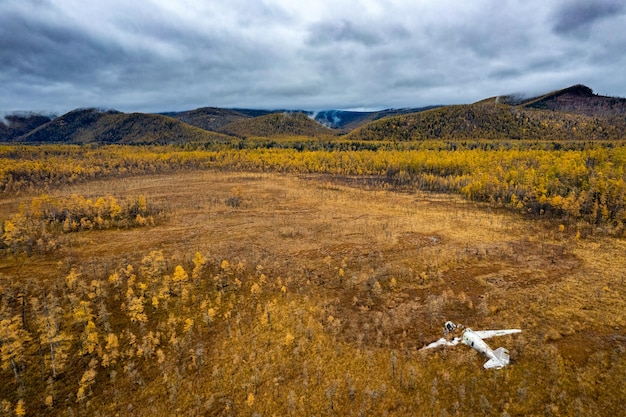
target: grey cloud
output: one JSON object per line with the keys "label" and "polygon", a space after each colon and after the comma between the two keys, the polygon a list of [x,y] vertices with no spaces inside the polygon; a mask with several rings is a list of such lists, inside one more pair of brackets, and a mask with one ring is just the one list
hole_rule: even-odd
{"label": "grey cloud", "polygon": [[89,91],[100,93],[108,93],[129,88],[125,81],[133,81],[135,88],[144,85],[147,78],[143,72],[147,68],[160,66],[162,75],[168,70],[168,65],[150,51],[119,42],[113,37],[106,37],[70,20],[51,16],[40,18],[35,14],[5,14],[0,21],[0,37],[5,40],[0,51],[0,63],[15,88],[27,89],[28,84],[40,97],[44,97],[62,85],[70,98],[74,94],[81,97],[89,96]]}
{"label": "grey cloud", "polygon": [[542,30],[541,14],[536,10],[536,6],[531,2],[520,3],[517,7],[508,7],[510,3],[499,1],[488,0],[481,3],[473,3],[475,7],[470,7],[457,13],[446,14],[445,19],[429,21],[428,26],[428,35],[439,45],[462,54],[471,54],[480,59],[491,59],[506,56],[523,54],[535,47],[534,43],[541,34]]}
{"label": "grey cloud", "polygon": [[353,23],[348,20],[340,20],[335,22],[322,22],[314,24],[310,29],[308,43],[314,46],[330,45],[343,42],[351,42],[368,46],[372,46],[380,43],[381,39],[378,35],[355,27]]}
{"label": "grey cloud", "polygon": [[564,1],[554,14],[553,31],[560,35],[567,35],[586,36],[593,25],[601,20],[609,18],[618,14],[623,13],[625,6],[621,0],[598,0],[594,1],[582,0],[577,0],[573,1]]}
{"label": "grey cloud", "polygon": [[86,34],[71,28],[66,28],[49,24],[29,21],[20,16],[5,15],[0,21],[0,36],[3,40],[0,52],[0,64],[3,68],[14,71],[23,76],[58,79],[73,75],[80,76],[81,70],[104,63],[102,58],[106,53],[107,46],[89,38]]}
{"label": "grey cloud", "polygon": [[511,66],[503,68],[498,68],[493,70],[489,73],[489,77],[498,80],[513,79],[518,77],[523,74],[522,68],[510,67]]}
{"label": "grey cloud", "polygon": [[180,110],[209,105],[260,108],[403,107],[470,101],[509,91],[562,88],[572,82],[600,82],[606,93],[626,96],[622,52],[626,46],[623,9],[617,1],[602,0],[587,7],[581,1],[545,0],[512,1],[492,0],[456,3],[446,0],[424,3],[407,0],[383,1],[350,4],[324,0],[294,6],[286,0],[225,0],[206,2],[191,0],[109,1],[99,2],[28,0],[0,0],[0,110],[39,109],[61,112],[75,107],[102,106],[127,111]]}
{"label": "grey cloud", "polygon": [[376,25],[371,22],[367,23],[357,23],[347,19],[339,19],[337,20],[323,21],[314,23],[308,28],[307,43],[313,46],[324,46],[328,45],[332,46],[343,43],[358,44],[367,47],[372,47],[387,43],[394,40],[407,39],[410,35],[409,31],[400,25],[396,25],[388,27],[381,25]]}

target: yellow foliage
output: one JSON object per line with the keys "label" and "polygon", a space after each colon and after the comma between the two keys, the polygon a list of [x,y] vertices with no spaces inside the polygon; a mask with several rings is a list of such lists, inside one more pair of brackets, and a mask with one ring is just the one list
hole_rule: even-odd
{"label": "yellow foliage", "polygon": [[109,276],[108,280],[113,286],[117,288],[120,285],[121,281],[119,274],[116,272]]}
{"label": "yellow foliage", "polygon": [[17,231],[17,229],[15,225],[12,221],[8,220],[7,219],[4,223],[4,231],[3,238],[6,244],[9,245],[13,243],[16,239]]}
{"label": "yellow foliage", "polygon": [[193,259],[194,268],[192,272],[192,278],[195,280],[199,278],[199,275],[206,261],[202,255],[198,252],[196,252]]}
{"label": "yellow foliage", "polygon": [[256,296],[260,295],[262,291],[260,286],[258,283],[254,283],[251,287],[250,292],[253,296]]}
{"label": "yellow foliage", "polygon": [[16,416],[17,416],[21,417],[26,415],[26,410],[23,399],[19,399],[17,403],[14,411]]}
{"label": "yellow foliage", "polygon": [[194,322],[194,320],[190,318],[186,318],[184,322],[183,332],[185,332],[185,333],[189,331],[193,328]]}
{"label": "yellow foliage", "polygon": [[176,283],[184,282],[188,280],[188,276],[186,272],[182,266],[178,265],[175,269],[172,279],[173,282],[178,282]]}
{"label": "yellow foliage", "polygon": [[66,275],[65,281],[67,288],[71,290],[74,289],[76,281],[80,278],[80,273],[79,273],[73,268],[72,268],[67,276]]}
{"label": "yellow foliage", "polygon": [[285,337],[285,341],[284,342],[285,346],[289,347],[293,345],[295,338],[291,333],[287,333]]}
{"label": "yellow foliage", "polygon": [[2,399],[0,403],[4,415],[9,415],[11,412],[12,405],[11,402],[5,399]]}

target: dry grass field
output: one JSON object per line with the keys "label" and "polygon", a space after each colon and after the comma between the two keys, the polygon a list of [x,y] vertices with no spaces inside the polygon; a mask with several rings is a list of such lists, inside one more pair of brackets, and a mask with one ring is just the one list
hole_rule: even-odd
{"label": "dry grass field", "polygon": [[[62,374],[52,377],[35,365],[13,372],[7,363],[0,395],[7,413],[19,414],[16,401],[22,399],[27,415],[437,415],[620,415],[626,413],[626,241],[613,238],[578,236],[575,226],[540,222],[447,195],[392,189],[356,178],[198,171],[89,182],[55,189],[50,196],[145,196],[149,203],[163,209],[166,216],[154,226],[130,229],[95,230],[61,235],[57,251],[43,255],[5,254],[0,261],[0,284],[4,288],[2,320],[21,315],[37,315],[28,299],[41,296],[41,287],[63,294],[71,270],[79,271],[79,281],[113,283],[108,277],[132,264],[137,277],[148,255],[160,250],[169,275],[178,264],[192,276],[194,254],[199,253],[207,261],[192,281],[172,287],[168,310],[144,301],[147,321],[128,320],[130,281],[117,292],[111,284],[103,302],[108,314],[93,313],[98,345],[90,353],[67,350],[72,358]],[[511,352],[511,366],[497,371],[482,369],[484,359],[464,345],[425,352],[418,349],[441,336],[446,319],[475,329],[522,328],[522,334],[489,340],[490,347],[506,346]],[[35,195],[21,194],[0,199],[0,219],[7,219]],[[103,352],[110,350],[105,334],[119,334],[121,352],[116,365],[105,365]],[[157,335],[153,355],[133,353],[135,339],[142,340]],[[24,362],[37,364],[41,347],[33,336]],[[66,325],[77,345],[88,326]],[[96,377],[85,379],[86,369],[96,369]],[[77,309],[68,307],[60,316],[67,318]],[[83,296],[95,309],[97,297]],[[146,295],[153,289],[146,277]]]}

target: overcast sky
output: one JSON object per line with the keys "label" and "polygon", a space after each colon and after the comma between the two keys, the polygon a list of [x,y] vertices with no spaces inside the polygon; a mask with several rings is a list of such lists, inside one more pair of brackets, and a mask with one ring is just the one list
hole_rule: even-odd
{"label": "overcast sky", "polygon": [[48,111],[61,114],[77,107],[101,107],[121,110],[151,112],[194,109],[203,106],[306,109],[355,108],[370,109],[416,107],[434,104],[470,103],[490,96],[511,93],[541,93],[583,82],[599,94],[626,97],[626,2],[619,0],[375,0],[350,1],[330,0],[89,0],[0,0],[0,111],[23,110]]}

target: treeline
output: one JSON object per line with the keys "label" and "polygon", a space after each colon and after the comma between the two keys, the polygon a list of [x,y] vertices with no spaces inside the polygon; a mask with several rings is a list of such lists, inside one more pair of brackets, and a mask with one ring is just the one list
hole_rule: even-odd
{"label": "treeline", "polygon": [[223,145],[219,148],[183,147],[133,147],[115,146],[94,148],[65,146],[25,147],[0,147],[0,192],[34,191],[69,183],[97,178],[158,173],[187,169],[220,169],[277,172],[375,176],[381,181],[404,187],[412,187],[429,191],[458,193],[473,201],[481,201],[535,215],[605,226],[612,234],[623,235],[626,221],[626,146],[618,142],[581,142],[560,147],[553,142],[527,142],[525,146],[502,143],[498,147],[485,142],[425,142],[415,149],[344,150],[307,150],[296,146],[285,148],[264,147],[242,148]]}
{"label": "treeline", "polygon": [[91,230],[104,230],[112,228],[126,228],[152,226],[165,215],[163,211],[149,204],[144,196],[140,196],[119,201],[113,196],[108,196],[92,198],[76,195],[64,198],[55,198],[45,195],[33,199],[29,205],[22,204],[18,213],[14,214],[0,225],[0,249],[8,249],[14,254],[26,252],[30,256],[35,250],[39,253],[49,252],[57,248],[60,243],[59,238],[60,234]]}

